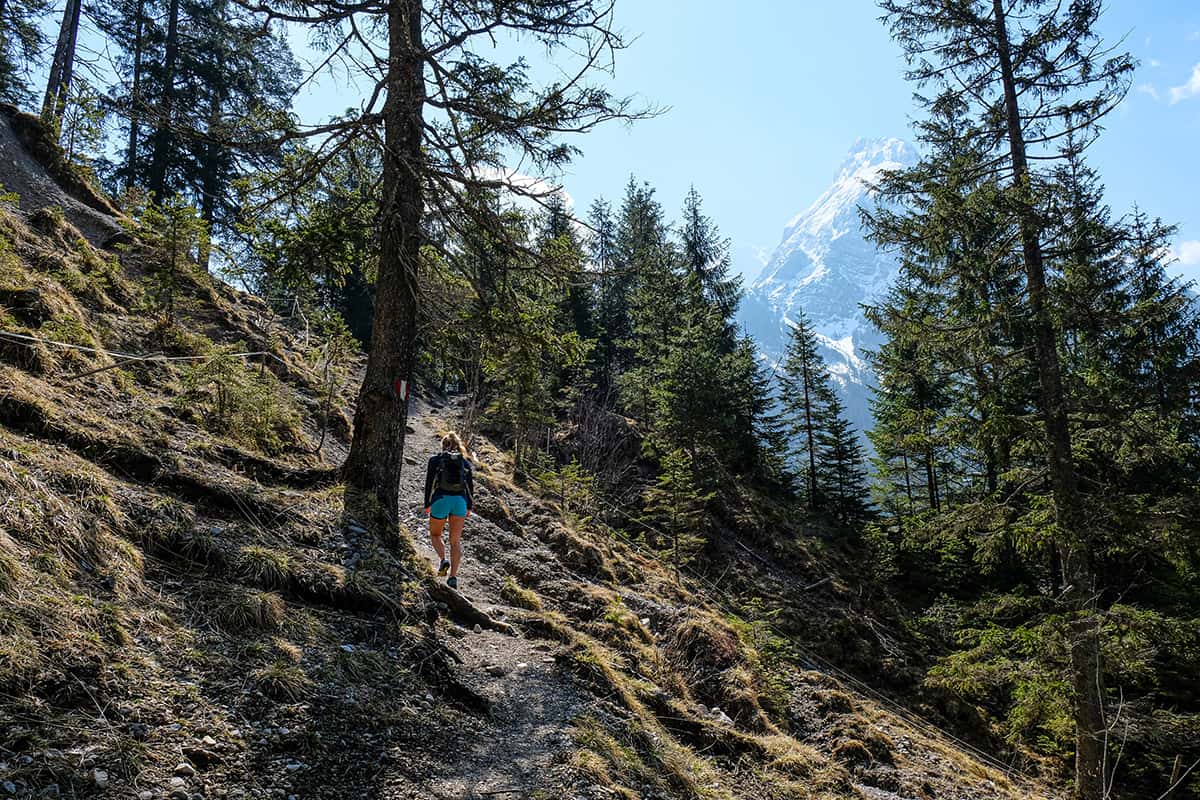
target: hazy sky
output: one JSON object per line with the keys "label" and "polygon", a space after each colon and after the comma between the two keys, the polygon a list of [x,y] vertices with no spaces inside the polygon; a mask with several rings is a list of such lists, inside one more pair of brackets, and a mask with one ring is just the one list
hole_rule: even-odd
{"label": "hazy sky", "polygon": [[[702,193],[707,211],[733,241],[737,267],[752,273],[757,270],[756,254],[773,249],[787,220],[810,203],[832,180],[846,152],[858,137],[908,137],[915,108],[899,50],[890,40],[871,0],[744,0],[736,4],[711,0],[617,0],[617,24],[634,42],[619,55],[613,89],[669,109],[661,117],[629,126],[613,125],[577,140],[585,153],[562,178],[566,189],[581,210],[600,194],[617,201],[631,173],[655,186],[662,204],[674,215],[691,183]],[[1200,280],[1200,3],[1195,0],[1112,0],[1102,28],[1110,42],[1122,38],[1140,62],[1133,93],[1107,123],[1107,131],[1090,155],[1109,188],[1109,201],[1121,212],[1136,202],[1149,213],[1180,225],[1179,250],[1185,274]],[[324,80],[299,102],[306,119],[345,107],[352,98],[336,81]],[[526,54],[535,63],[545,58],[539,48]]]}

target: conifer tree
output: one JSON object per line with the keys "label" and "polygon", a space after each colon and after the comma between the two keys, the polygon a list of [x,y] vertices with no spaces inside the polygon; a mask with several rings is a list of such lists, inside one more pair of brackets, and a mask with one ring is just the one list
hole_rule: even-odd
{"label": "conifer tree", "polygon": [[718,318],[725,321],[724,335],[728,342],[726,353],[734,349],[735,333],[733,322],[741,296],[741,280],[739,276],[730,276],[729,240],[721,238],[718,230],[710,218],[703,214],[701,197],[693,185],[685,198],[679,232],[679,236],[685,271],[699,283],[705,300],[714,308]]}
{"label": "conifer tree", "polygon": [[[624,44],[612,25],[612,5],[589,0],[513,0],[484,6],[439,0],[390,0],[349,6],[325,0],[307,0],[299,4],[253,6],[271,18],[318,26],[333,58],[363,70],[371,92],[356,117],[306,131],[332,147],[356,137],[382,135],[384,156],[380,226],[380,250],[371,345],[355,414],[353,442],[343,473],[350,498],[373,496],[383,517],[396,519],[408,402],[394,387],[411,384],[417,359],[421,256],[431,214],[449,222],[456,213],[468,215],[505,238],[504,226],[494,208],[476,201],[481,190],[502,188],[519,195],[537,194],[501,167],[507,156],[549,174],[561,168],[576,152],[559,138],[565,134],[582,133],[607,120],[636,118],[628,103],[590,82]],[[505,66],[478,54],[475,44],[508,33],[533,40],[564,61],[578,56],[575,73],[567,81],[536,85],[522,60]],[[508,241],[506,246],[519,251],[526,242]]]}
{"label": "conifer tree", "polygon": [[861,521],[866,513],[866,475],[864,454],[858,435],[846,417],[844,406],[834,391],[827,391],[820,405],[820,420],[817,427],[820,458],[818,469],[831,515],[845,525]]}
{"label": "conifer tree", "polygon": [[[1037,526],[1051,529],[1073,617],[1070,627],[1070,667],[1075,735],[1075,795],[1085,800],[1099,800],[1108,794],[1104,679],[1096,605],[1105,594],[1095,566],[1104,544],[1102,531],[1091,526],[1089,494],[1099,487],[1086,479],[1090,449],[1079,450],[1080,428],[1073,426],[1072,413],[1079,414],[1079,397],[1072,397],[1072,361],[1063,357],[1062,344],[1071,342],[1055,309],[1056,255],[1049,246],[1044,175],[1031,168],[1031,154],[1044,164],[1049,156],[1068,164],[1074,150],[1090,144],[1099,131],[1099,122],[1126,94],[1134,64],[1130,56],[1105,50],[1096,34],[1100,0],[1077,0],[1068,6],[1047,0],[970,0],[948,4],[939,0],[883,0],[888,21],[912,68],[910,77],[921,85],[934,85],[938,94],[926,102],[932,111],[958,106],[971,124],[964,135],[975,141],[987,159],[985,172],[1004,188],[1001,218],[1007,218],[1021,247],[1014,252],[1023,270],[1019,294],[1039,392],[1032,405],[1042,421],[1041,438],[1030,440],[1040,450],[1052,505],[1052,528],[1043,515]],[[962,128],[948,131],[950,137],[964,136]]]}
{"label": "conifer tree", "polygon": [[[558,327],[565,334],[575,334],[581,341],[594,342],[595,332],[591,275],[585,271],[586,261],[585,248],[576,232],[571,215],[561,194],[554,194],[547,200],[541,219],[535,250],[545,272],[552,275],[557,287]],[[577,383],[583,379],[583,375],[561,376],[565,383]]]}
{"label": "conifer tree", "polygon": [[[372,315],[373,256],[378,242],[379,182],[382,154],[378,144],[363,140],[347,146],[326,161],[322,170],[308,170],[305,164],[319,155],[300,145],[286,154],[277,170],[261,171],[242,181],[233,204],[240,208],[238,264],[242,266],[241,279],[261,296],[339,314],[358,342],[369,341]],[[311,173],[312,179],[281,198],[274,195],[273,185],[285,174],[295,171]]]}
{"label": "conifer tree", "polygon": [[618,344],[618,363],[625,365],[620,383],[620,395],[624,412],[647,421],[651,413],[652,391],[660,373],[660,366],[669,352],[685,301],[685,284],[679,267],[679,258],[670,240],[668,227],[661,206],[654,197],[654,189],[647,184],[638,185],[631,176],[618,220],[615,242],[618,268],[628,279],[625,298],[629,328],[627,338]]}
{"label": "conifer tree", "polygon": [[602,198],[597,198],[590,207],[588,221],[592,231],[589,252],[592,269],[596,276],[595,317],[595,362],[597,393],[601,407],[612,407],[617,372],[621,369],[619,343],[627,339],[631,327],[628,321],[628,293],[629,275],[618,267],[616,252],[616,228],[610,205]]}
{"label": "conifer tree", "polygon": [[49,0],[3,0],[0,4],[0,101],[18,106],[30,102],[31,96],[28,80],[33,64],[44,44],[42,31],[39,22],[50,6]]}
{"label": "conifer tree", "polygon": [[790,419],[792,436],[798,440],[802,465],[800,471],[804,486],[804,500],[810,508],[822,508],[824,493],[817,462],[820,454],[820,439],[826,403],[833,393],[829,385],[828,371],[818,349],[816,334],[802,310],[792,322],[792,333],[782,370],[780,391],[782,404]]}
{"label": "conifer tree", "polygon": [[[287,112],[300,74],[280,25],[264,25],[260,18],[232,0],[107,0],[97,11],[99,26],[119,48],[118,83],[109,91],[128,128],[126,144],[108,179],[114,188],[144,187],[159,196],[178,192],[192,200],[209,226],[222,235],[230,235],[240,221],[234,182],[255,172],[280,166],[281,140],[294,126]],[[208,251],[201,254],[202,266],[208,267]]]}

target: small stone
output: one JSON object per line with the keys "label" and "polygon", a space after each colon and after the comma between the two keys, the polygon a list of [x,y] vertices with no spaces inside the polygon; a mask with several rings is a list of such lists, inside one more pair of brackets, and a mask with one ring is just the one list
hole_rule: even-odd
{"label": "small stone", "polygon": [[185,778],[193,777],[196,773],[195,768],[190,764],[186,762],[182,762],[175,767],[174,772],[175,775]]}
{"label": "small stone", "polygon": [[547,656],[540,659],[544,663],[555,663],[557,659],[553,656]]}
{"label": "small stone", "polygon": [[350,644],[344,644],[339,647],[343,652],[350,653],[354,653],[355,649],[354,645]]}
{"label": "small stone", "polygon": [[169,795],[169,800],[190,800],[189,794],[185,789],[179,788],[174,788]]}
{"label": "small stone", "polygon": [[474,632],[478,634],[482,633],[483,629],[481,625],[477,623],[474,626]]}
{"label": "small stone", "polygon": [[650,618],[648,617],[643,617],[638,621],[644,626],[648,626],[650,623]]}
{"label": "small stone", "polygon": [[435,698],[432,694],[427,692],[424,696],[425,701],[430,703],[434,702]]}
{"label": "small stone", "polygon": [[184,787],[186,783],[185,779],[179,776],[171,777],[169,784],[172,788],[176,789]]}
{"label": "small stone", "polygon": [[154,800],[154,793],[149,790],[144,790],[138,794],[138,800]]}
{"label": "small stone", "polygon": [[14,795],[17,793],[17,788],[16,784],[11,781],[3,781],[2,788],[7,794]]}
{"label": "small stone", "polygon": [[485,671],[489,674],[495,677],[502,677],[507,673],[507,669],[503,665],[495,664],[485,666]]}
{"label": "small stone", "polygon": [[109,785],[109,777],[107,772],[100,769],[93,770],[92,779],[97,788],[104,789]]}
{"label": "small stone", "polygon": [[201,740],[202,744],[208,747],[213,747],[217,746],[217,741],[210,735],[206,735]]}
{"label": "small stone", "polygon": [[289,772],[295,772],[300,770],[304,768],[304,764],[297,762],[291,762],[286,765],[285,769]]}
{"label": "small stone", "polygon": [[523,669],[527,668],[528,664],[525,662],[519,662],[515,665],[517,669]]}

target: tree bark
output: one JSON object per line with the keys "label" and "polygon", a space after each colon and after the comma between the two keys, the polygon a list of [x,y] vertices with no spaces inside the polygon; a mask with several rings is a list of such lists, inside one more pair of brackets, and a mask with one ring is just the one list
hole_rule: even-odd
{"label": "tree bark", "polygon": [[135,23],[133,71],[129,116],[130,126],[125,169],[125,191],[131,190],[135,182],[137,174],[137,146],[140,133],[140,116],[142,112],[140,96],[143,48],[144,0],[137,0]]}
{"label": "tree bark", "polygon": [[167,163],[171,141],[171,130],[173,110],[175,69],[178,51],[179,0],[171,0],[169,8],[168,32],[165,45],[163,91],[157,111],[159,118],[154,137],[154,145],[149,168],[149,189],[153,194],[156,201],[161,202],[166,185]]}
{"label": "tree bark", "polygon": [[815,463],[815,444],[814,427],[812,419],[812,399],[810,389],[810,365],[806,362],[803,367],[804,391],[805,422],[809,467],[808,476],[809,504],[810,508],[815,509],[819,507],[819,503]]}
{"label": "tree bark", "polygon": [[42,120],[57,133],[68,100],[81,10],[81,0],[67,0],[51,66],[42,108]]}
{"label": "tree bark", "polygon": [[1030,177],[1004,9],[1002,0],[993,0],[997,45],[1005,98],[1006,123],[1016,189],[1020,204],[1020,231],[1030,308],[1033,318],[1047,452],[1047,461],[1055,503],[1055,525],[1070,601],[1081,616],[1072,628],[1072,665],[1075,696],[1076,754],[1075,796],[1081,800],[1103,800],[1106,789],[1102,670],[1095,616],[1095,581],[1088,544],[1082,535],[1078,491],[1054,325],[1046,304],[1046,278],[1040,239],[1042,228],[1030,196]]}
{"label": "tree bark", "polygon": [[358,396],[353,441],[342,475],[348,487],[373,494],[381,509],[392,521],[398,519],[398,496],[407,418],[407,401],[393,388],[397,379],[412,384],[416,350],[419,259],[422,236],[423,196],[421,174],[423,119],[425,98],[421,35],[422,0],[392,0],[388,8],[389,54],[387,89],[383,112],[385,145],[381,218],[381,250],[371,342],[365,376]]}
{"label": "tree bark", "polygon": [[[210,97],[209,119],[206,142],[204,146],[204,162],[202,166],[201,191],[201,217],[207,226],[210,236],[203,237],[198,254],[198,264],[205,272],[209,272],[211,253],[211,234],[219,188],[220,162],[223,146],[218,140],[223,96],[221,78],[219,77]],[[219,55],[216,60],[218,75],[224,62]]]}

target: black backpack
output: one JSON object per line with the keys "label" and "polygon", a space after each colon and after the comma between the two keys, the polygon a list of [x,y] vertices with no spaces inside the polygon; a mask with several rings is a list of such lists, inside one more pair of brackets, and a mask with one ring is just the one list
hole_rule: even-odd
{"label": "black backpack", "polygon": [[446,454],[442,456],[437,475],[437,486],[444,494],[465,494],[464,471],[463,459],[461,455]]}

